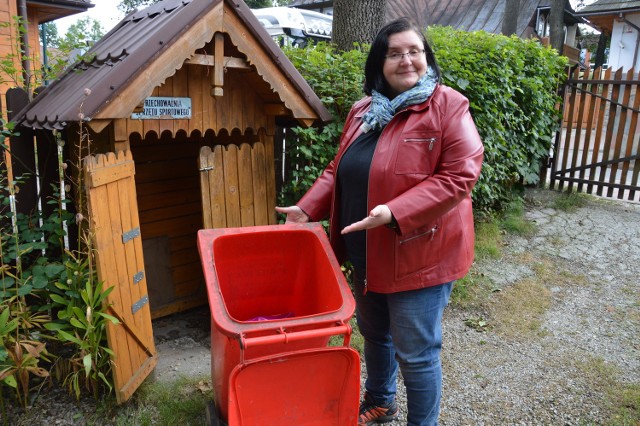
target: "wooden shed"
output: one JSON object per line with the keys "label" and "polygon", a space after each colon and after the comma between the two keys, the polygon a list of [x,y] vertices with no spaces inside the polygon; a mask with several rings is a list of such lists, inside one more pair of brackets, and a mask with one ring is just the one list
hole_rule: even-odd
{"label": "wooden shed", "polygon": [[99,278],[115,288],[110,297],[111,310],[123,323],[108,330],[109,344],[116,354],[115,381],[118,401],[126,401],[157,363],[150,319],[208,303],[196,242],[196,232],[202,228],[276,224],[275,205],[274,136],[278,125],[321,123],[331,118],[319,100],[242,0],[165,0],[126,17],[87,53],[87,60],[74,66],[37,96],[13,121],[37,132],[59,130],[68,147],[78,145],[80,127],[89,129],[90,151],[82,160],[91,226],[97,251]]}

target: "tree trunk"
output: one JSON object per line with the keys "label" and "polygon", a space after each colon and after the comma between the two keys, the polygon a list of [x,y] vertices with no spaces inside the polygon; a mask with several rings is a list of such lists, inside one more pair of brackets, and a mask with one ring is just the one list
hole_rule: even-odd
{"label": "tree trunk", "polygon": [[378,30],[383,26],[385,18],[385,12],[387,0],[335,0],[334,4],[333,17],[332,40],[336,45],[339,50],[347,51],[353,49],[353,43],[371,43]]}
{"label": "tree trunk", "polygon": [[517,33],[517,22],[519,14],[520,0],[506,0],[501,31],[503,35],[509,36]]}
{"label": "tree trunk", "polygon": [[564,40],[565,36],[564,31],[564,8],[565,0],[552,0],[549,20],[550,30],[550,46],[557,50],[559,54],[563,53]]}
{"label": "tree trunk", "polygon": [[601,32],[599,36],[598,43],[595,56],[595,68],[600,67],[604,64],[606,59],[605,57],[605,53],[608,41],[608,37],[605,33]]}

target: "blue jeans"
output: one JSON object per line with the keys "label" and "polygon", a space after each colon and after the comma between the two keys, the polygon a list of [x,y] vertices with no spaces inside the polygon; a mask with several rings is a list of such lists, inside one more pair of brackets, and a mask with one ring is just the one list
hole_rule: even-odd
{"label": "blue jeans", "polygon": [[454,282],[416,290],[387,294],[368,292],[363,296],[363,283],[356,278],[355,283],[356,312],[359,329],[365,340],[364,348],[367,377],[365,384],[366,391],[377,404],[389,403],[395,398],[398,368],[400,368],[406,389],[408,412],[407,421],[409,426],[427,426],[437,425],[442,387],[442,372],[440,358],[442,342],[441,322],[444,308],[447,304]]}

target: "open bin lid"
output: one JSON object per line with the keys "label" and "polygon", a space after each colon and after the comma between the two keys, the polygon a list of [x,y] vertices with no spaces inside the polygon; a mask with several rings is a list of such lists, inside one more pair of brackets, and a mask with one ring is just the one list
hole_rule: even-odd
{"label": "open bin lid", "polygon": [[324,425],[328,426],[357,424],[359,400],[360,364],[358,353],[354,349],[343,347],[331,347],[293,352],[255,359],[239,365],[233,370],[230,377],[228,413],[228,424],[236,426],[261,424],[274,426],[307,425]]}

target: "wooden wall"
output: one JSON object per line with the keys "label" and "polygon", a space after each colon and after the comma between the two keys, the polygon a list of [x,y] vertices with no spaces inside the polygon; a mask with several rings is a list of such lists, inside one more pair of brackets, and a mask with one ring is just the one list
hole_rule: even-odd
{"label": "wooden wall", "polygon": [[[5,23],[11,23],[10,27],[0,28],[0,57],[5,58],[14,58],[14,66],[16,70],[22,71],[22,64],[17,50],[19,46],[17,38],[19,36],[14,19],[18,14],[17,6],[15,0],[0,0],[0,22]],[[34,8],[28,8],[28,34],[32,64],[31,65],[32,70],[40,70],[40,45],[39,32],[37,23],[38,19],[37,12]],[[0,94],[4,96],[9,88],[23,86],[15,81],[15,76],[10,76],[4,74],[0,76]]]}
{"label": "wooden wall", "polygon": [[[198,159],[200,147],[258,142],[258,128],[273,127],[274,118],[266,115],[260,98],[247,89],[248,73],[227,73],[225,77],[224,96],[215,98],[209,94],[210,86],[205,67],[187,65],[153,92],[152,96],[179,97],[190,97],[192,101],[192,118],[188,120],[127,120],[127,130],[136,170],[136,186],[141,232],[145,254],[145,264],[152,314],[155,318],[207,303],[206,292],[196,241],[198,230],[203,228]],[[268,156],[273,163],[273,134],[262,139],[269,147]],[[96,137],[100,140],[109,135],[108,128]]]}
{"label": "wooden wall", "polygon": [[127,134],[137,133],[144,136],[153,131],[159,136],[164,132],[175,134],[180,130],[185,131],[189,135],[196,131],[202,134],[210,129],[217,133],[225,128],[230,134],[233,129],[238,129],[243,132],[248,128],[254,129],[264,128],[269,129],[268,133],[273,134],[274,121],[272,117],[267,116],[263,102],[253,89],[252,82],[260,78],[255,72],[247,70],[235,70],[225,73],[224,96],[220,97],[214,97],[210,95],[210,68],[199,65],[185,65],[159,87],[154,90],[151,96],[174,97],[191,97],[192,109],[192,118],[188,120],[127,120]]}

